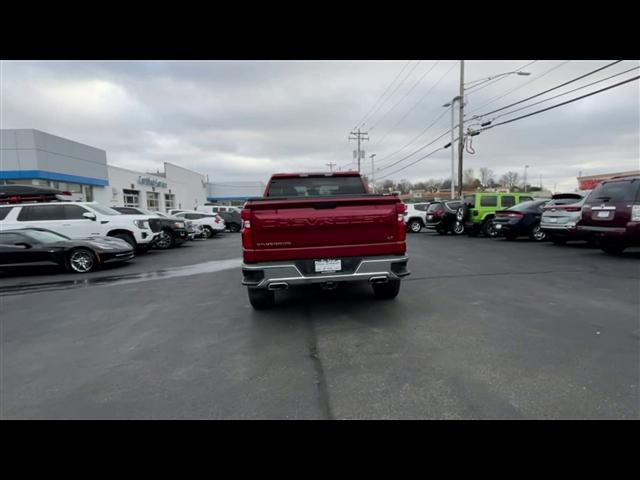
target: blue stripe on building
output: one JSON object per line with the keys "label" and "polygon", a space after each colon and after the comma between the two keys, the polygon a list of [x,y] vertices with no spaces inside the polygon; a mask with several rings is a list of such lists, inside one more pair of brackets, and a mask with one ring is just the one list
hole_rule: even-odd
{"label": "blue stripe on building", "polygon": [[81,184],[99,186],[108,186],[108,180],[89,177],[79,176],[40,170],[12,170],[10,171],[0,171],[0,179],[5,180],[30,179],[39,179]]}

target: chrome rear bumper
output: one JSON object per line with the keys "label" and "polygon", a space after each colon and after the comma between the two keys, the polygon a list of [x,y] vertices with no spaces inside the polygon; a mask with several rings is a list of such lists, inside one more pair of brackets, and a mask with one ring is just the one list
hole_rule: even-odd
{"label": "chrome rear bumper", "polygon": [[273,290],[282,290],[294,286],[310,284],[332,284],[344,282],[365,281],[372,283],[383,283],[392,280],[398,280],[410,274],[407,268],[408,256],[393,256],[389,257],[364,257],[358,260],[357,266],[350,272],[304,273],[298,262],[287,261],[279,262],[269,262],[257,264],[242,264],[243,277],[242,284],[250,288],[261,288]]}

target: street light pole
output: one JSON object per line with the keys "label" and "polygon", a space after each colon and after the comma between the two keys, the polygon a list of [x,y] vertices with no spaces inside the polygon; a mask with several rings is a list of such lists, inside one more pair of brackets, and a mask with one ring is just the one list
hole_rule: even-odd
{"label": "street light pole", "polygon": [[525,165],[524,172],[524,191],[527,192],[527,170],[529,167],[529,165]]}
{"label": "street light pole", "polygon": [[371,166],[372,170],[371,177],[371,182],[374,193],[375,193],[375,175],[374,162],[374,158],[376,155],[377,154],[372,154],[370,155],[371,161]]}
{"label": "street light pole", "polygon": [[455,130],[454,121],[454,110],[455,102],[459,100],[460,96],[457,96],[449,102],[443,105],[443,107],[451,107],[451,139],[450,143],[451,153],[451,172],[450,193],[451,199],[455,199],[455,178],[455,150],[453,145],[454,143]]}
{"label": "street light pole", "polygon": [[460,82],[459,105],[459,116],[458,161],[458,190],[460,199],[463,200],[463,157],[464,147],[463,143],[464,141],[463,136],[464,114],[464,60],[460,60]]}

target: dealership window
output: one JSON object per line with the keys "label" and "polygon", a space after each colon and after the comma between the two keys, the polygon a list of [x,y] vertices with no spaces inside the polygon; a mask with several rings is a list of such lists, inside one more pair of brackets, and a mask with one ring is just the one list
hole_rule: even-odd
{"label": "dealership window", "polygon": [[165,210],[167,211],[175,208],[175,195],[173,194],[166,194],[164,195],[165,201]]}
{"label": "dealership window", "polygon": [[139,195],[139,191],[123,189],[124,205],[126,207],[140,207]]}
{"label": "dealership window", "polygon": [[159,210],[159,194],[156,192],[146,192],[147,200],[147,209],[150,210],[155,210],[155,211]]}

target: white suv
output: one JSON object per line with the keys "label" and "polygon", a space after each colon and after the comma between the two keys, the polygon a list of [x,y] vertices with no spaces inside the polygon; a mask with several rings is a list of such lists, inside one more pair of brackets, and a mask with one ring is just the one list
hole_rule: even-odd
{"label": "white suv", "polygon": [[145,248],[151,245],[158,238],[159,234],[152,231],[149,222],[149,217],[142,215],[123,215],[111,208],[102,206],[94,202],[52,202],[50,203],[29,203],[4,206],[0,206],[0,229],[39,228],[44,228],[71,238],[86,238],[98,236],[109,236],[123,239],[133,246]]}
{"label": "white suv", "polygon": [[208,205],[203,205],[196,208],[197,211],[209,213],[230,212],[234,212],[241,213],[241,208],[233,206]]}
{"label": "white suv", "polygon": [[210,238],[217,233],[225,230],[225,223],[220,216],[214,213],[206,213],[195,211],[183,211],[172,214],[176,217],[183,218],[191,222],[196,226],[200,226],[204,229],[206,238]]}
{"label": "white suv", "polygon": [[408,231],[414,233],[419,233],[426,224],[426,212],[431,202],[424,203],[406,203],[406,210],[404,216]]}

